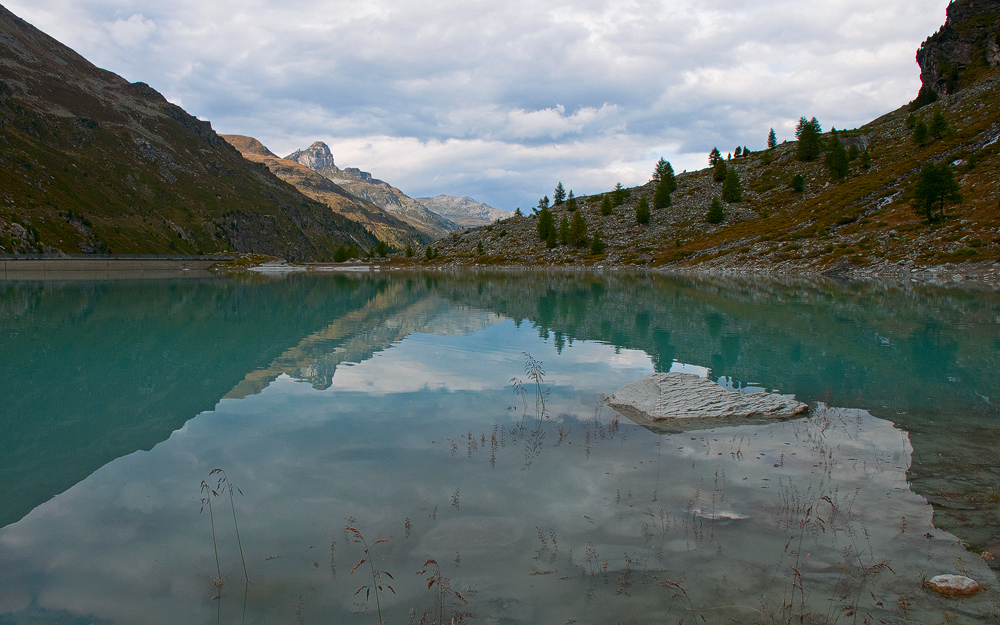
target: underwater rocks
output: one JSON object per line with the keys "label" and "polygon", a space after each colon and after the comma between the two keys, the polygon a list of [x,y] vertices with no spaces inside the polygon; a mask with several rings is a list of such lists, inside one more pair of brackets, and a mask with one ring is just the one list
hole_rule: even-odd
{"label": "underwater rocks", "polygon": [[634,422],[658,433],[678,432],[706,427],[759,423],[804,415],[808,410],[808,405],[776,393],[741,393],[727,390],[712,381],[693,374],[679,373],[654,373],[622,388],[607,399],[608,405]]}

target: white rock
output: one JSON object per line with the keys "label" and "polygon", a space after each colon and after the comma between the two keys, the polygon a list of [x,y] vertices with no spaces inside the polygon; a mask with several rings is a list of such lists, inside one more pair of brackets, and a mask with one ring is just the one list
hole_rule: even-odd
{"label": "white rock", "polygon": [[696,375],[681,373],[655,373],[625,386],[607,399],[608,405],[638,424],[659,432],[674,432],[703,427],[712,427],[734,421],[740,424],[795,417],[808,412],[808,405],[775,393],[743,394],[725,389],[711,381]]}
{"label": "white rock", "polygon": [[929,589],[939,593],[953,597],[961,597],[972,596],[983,590],[982,586],[974,580],[964,576],[952,574],[944,574],[936,576],[925,582],[924,586]]}

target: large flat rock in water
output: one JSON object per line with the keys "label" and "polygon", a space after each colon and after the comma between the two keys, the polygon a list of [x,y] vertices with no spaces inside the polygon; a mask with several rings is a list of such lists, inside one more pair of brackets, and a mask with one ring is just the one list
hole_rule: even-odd
{"label": "large flat rock in water", "polygon": [[696,375],[683,373],[654,373],[624,387],[607,399],[608,405],[634,422],[658,433],[670,433],[729,425],[757,424],[804,415],[808,412],[808,405],[776,393],[740,393],[728,390],[709,380]]}

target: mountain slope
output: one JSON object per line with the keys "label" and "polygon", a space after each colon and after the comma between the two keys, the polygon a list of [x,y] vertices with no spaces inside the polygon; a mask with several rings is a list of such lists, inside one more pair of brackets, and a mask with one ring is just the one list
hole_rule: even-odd
{"label": "mountain slope", "polygon": [[285,158],[302,164],[329,179],[356,197],[371,202],[408,223],[433,239],[444,236],[460,228],[457,224],[428,210],[423,205],[387,183],[372,177],[370,173],[354,168],[342,169],[336,166],[330,149],[325,143],[318,141],[305,150],[297,150]]}
{"label": "mountain slope", "polygon": [[380,240],[400,249],[412,244],[424,244],[434,239],[398,217],[371,203],[352,195],[331,180],[295,161],[279,158],[254,138],[237,135],[219,135],[237,149],[250,161],[263,164],[279,178],[291,184],[306,196],[324,204],[336,213],[362,225]]}
{"label": "mountain slope", "polygon": [[457,197],[446,195],[439,195],[432,198],[418,198],[417,200],[429,210],[463,227],[473,227],[487,225],[496,221],[511,217],[511,212],[501,210],[476,201],[472,198],[466,197]]}
{"label": "mountain slope", "polygon": [[[591,235],[598,227],[608,247],[603,254],[593,256],[588,248],[561,246],[549,250],[536,234],[537,219],[518,216],[438,244],[441,262],[515,264],[597,264],[615,266],[647,265],[722,270],[828,273],[854,275],[890,275],[920,278],[940,273],[940,265],[951,264],[953,273],[974,274],[984,280],[1000,283],[1000,60],[987,53],[1000,36],[1000,4],[995,0],[958,0],[949,7],[948,38],[933,37],[920,49],[928,87],[938,96],[922,97],[857,129],[836,133],[842,145],[870,151],[868,166],[860,156],[850,162],[846,179],[837,178],[820,158],[810,161],[798,160],[796,141],[727,161],[742,181],[743,200],[725,206],[725,221],[714,226],[704,219],[713,199],[721,196],[722,183],[714,181],[711,169],[679,174],[672,206],[653,211],[649,225],[638,225],[635,211],[642,196],[652,203],[654,183],[627,190],[628,198],[609,217],[599,214],[603,194],[579,199]],[[947,218],[929,223],[914,209],[912,200],[921,168],[927,164],[945,164],[960,187],[963,202],[945,206]],[[919,124],[930,125],[939,116],[947,129],[939,138],[913,138]],[[949,91],[925,60],[959,69]],[[803,176],[804,192],[795,192],[791,186],[795,176]],[[557,224],[567,213],[564,206],[553,210]],[[978,51],[966,65],[961,60],[968,50]],[[830,145],[831,131],[821,135],[823,147]]]}
{"label": "mountain slope", "polygon": [[213,131],[209,123],[194,118],[144,83],[131,83],[98,67],[0,6],[0,252],[209,253],[229,251],[266,253],[294,260],[329,259],[338,245],[353,242],[368,249],[375,238],[359,225],[329,212],[328,208],[305,197],[265,169],[249,163]]}

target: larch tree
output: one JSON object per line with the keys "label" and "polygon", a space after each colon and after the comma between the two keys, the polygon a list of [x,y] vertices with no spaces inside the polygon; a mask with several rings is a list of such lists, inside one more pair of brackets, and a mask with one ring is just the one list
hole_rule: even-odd
{"label": "larch tree", "polygon": [[566,193],[561,180],[557,185],[554,191],[553,200],[553,205],[557,206],[563,204],[566,199]]}
{"label": "larch tree", "polygon": [[[916,212],[924,217],[929,224],[937,219],[944,219],[945,215],[944,210],[946,204],[962,202],[960,187],[947,163],[925,163],[922,167],[912,194],[911,202]],[[934,216],[934,210],[938,210],[938,217]]]}
{"label": "larch tree", "polygon": [[803,161],[811,161],[817,159],[822,153],[821,126],[815,117],[809,120],[802,116],[796,129],[796,136],[798,140],[797,153],[798,160]]}
{"label": "larch tree", "polygon": [[724,179],[722,187],[722,200],[728,203],[734,203],[741,202],[743,196],[742,183],[737,173],[734,168],[729,168]]}

